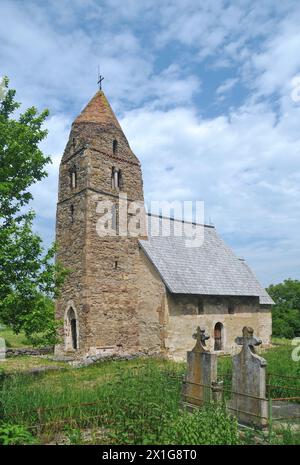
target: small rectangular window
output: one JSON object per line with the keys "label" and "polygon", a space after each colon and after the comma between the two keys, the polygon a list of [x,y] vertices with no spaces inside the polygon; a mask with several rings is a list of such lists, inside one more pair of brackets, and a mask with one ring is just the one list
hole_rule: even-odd
{"label": "small rectangular window", "polygon": [[75,168],[73,168],[71,172],[70,170],[70,186],[73,190],[74,189],[77,187],[77,172]]}
{"label": "small rectangular window", "polygon": [[204,314],[204,304],[203,299],[199,299],[198,302],[198,314]]}
{"label": "small rectangular window", "polygon": [[235,312],[235,307],[234,303],[230,302],[228,305],[228,314],[234,314]]}
{"label": "small rectangular window", "polygon": [[72,188],[76,188],[76,172],[72,172]]}

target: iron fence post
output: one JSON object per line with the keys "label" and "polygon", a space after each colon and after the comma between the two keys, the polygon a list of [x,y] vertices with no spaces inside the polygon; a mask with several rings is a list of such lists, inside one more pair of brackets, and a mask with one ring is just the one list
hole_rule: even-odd
{"label": "iron fence post", "polygon": [[269,442],[271,439],[272,430],[273,424],[273,414],[271,389],[271,383],[270,381],[271,377],[269,374],[267,378],[268,390],[268,420],[269,438]]}

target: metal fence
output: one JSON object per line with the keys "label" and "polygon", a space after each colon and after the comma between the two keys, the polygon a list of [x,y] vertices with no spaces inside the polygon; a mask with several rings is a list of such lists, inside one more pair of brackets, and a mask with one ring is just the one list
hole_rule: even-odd
{"label": "metal fence", "polygon": [[[178,390],[181,406],[191,409],[197,409],[209,403],[217,402],[224,406],[229,413],[238,417],[242,414],[253,418],[253,425],[259,423],[271,433],[276,426],[285,423],[296,422],[300,421],[300,377],[283,376],[275,373],[268,373],[266,386],[267,398],[262,398],[245,393],[232,391],[231,377],[229,373],[222,375],[219,381],[210,386],[186,381],[184,376],[177,371],[163,370],[160,375],[167,381],[164,385],[164,391],[158,394],[166,399]],[[12,422],[14,418],[30,418],[27,424],[29,429],[36,434],[42,435],[48,431],[52,433],[61,431],[67,426],[75,428],[85,428],[98,427],[109,428],[113,427],[113,405],[111,412],[107,407],[103,413],[103,403],[106,399],[102,399],[91,402],[71,403],[43,408],[38,408],[25,412],[10,412],[9,417]],[[244,398],[248,399],[251,408],[251,400],[266,402],[265,414],[261,415],[254,410],[240,408],[240,403],[233,403],[232,399]],[[145,370],[141,366],[132,368],[132,378],[141,376],[145,377],[146,383],[152,383],[151,371]],[[140,396],[141,404],[145,404],[145,417],[150,412],[151,406],[147,406],[147,399],[143,399],[143,393],[141,392],[136,395]],[[158,426],[157,436],[159,433],[159,424],[163,421],[164,411],[157,412],[156,419]],[[126,415],[130,417],[130,405],[124,405],[124,422],[126,422]],[[142,417],[136,418],[133,413],[131,420],[136,422],[140,421]],[[116,379],[122,385],[122,376]],[[193,387],[189,393],[188,387]]]}
{"label": "metal fence", "polygon": [[[244,392],[237,392],[232,389],[231,382],[231,376],[225,376],[217,383],[210,385],[206,385],[183,380],[183,394],[182,392],[183,405],[190,410],[201,407],[208,402],[221,402],[228,411],[230,413],[240,418],[244,416],[248,419],[253,417],[253,426],[259,425],[268,429],[270,433],[278,425],[283,426],[300,421],[300,377],[285,376],[274,373],[268,373],[266,385],[266,398],[248,394]],[[250,406],[252,399],[257,406],[261,403],[265,406],[257,413],[256,408],[246,410],[240,407],[240,404],[247,404],[247,402],[234,402],[234,399],[242,399],[247,399]],[[244,422],[250,426],[251,426],[251,421]],[[199,396],[194,393],[198,391]]]}

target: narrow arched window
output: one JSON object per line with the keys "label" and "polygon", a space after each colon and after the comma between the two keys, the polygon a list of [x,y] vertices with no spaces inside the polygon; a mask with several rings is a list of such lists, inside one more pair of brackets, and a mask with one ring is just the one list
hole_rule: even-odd
{"label": "narrow arched window", "polygon": [[111,184],[113,189],[117,188],[116,187],[115,182],[115,174],[116,170],[114,166],[112,167],[111,176]]}
{"label": "narrow arched window", "polygon": [[111,173],[111,184],[113,189],[122,189],[123,185],[123,181],[122,172],[121,170],[116,168],[113,165]]}
{"label": "narrow arched window", "polygon": [[224,330],[223,324],[221,322],[217,322],[214,329],[214,350],[217,351],[223,350],[223,346]]}
{"label": "narrow arched window", "polygon": [[70,185],[71,189],[73,189],[77,187],[77,171],[76,166],[73,166],[70,171]]}
{"label": "narrow arched window", "polygon": [[113,153],[114,155],[117,154],[118,144],[117,140],[115,138],[113,141]]}
{"label": "narrow arched window", "polygon": [[118,181],[118,188],[121,190],[123,187],[123,177],[122,172],[123,171],[119,170]]}
{"label": "narrow arched window", "polygon": [[72,307],[70,307],[67,313],[65,321],[65,344],[66,350],[70,350],[74,351],[78,349],[78,335],[79,337],[78,324],[77,317]]}

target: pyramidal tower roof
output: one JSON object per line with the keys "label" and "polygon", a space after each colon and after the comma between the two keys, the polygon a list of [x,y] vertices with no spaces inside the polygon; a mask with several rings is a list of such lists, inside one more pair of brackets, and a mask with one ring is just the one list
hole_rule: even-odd
{"label": "pyramidal tower roof", "polygon": [[79,115],[78,115],[73,124],[82,123],[94,123],[107,126],[113,126],[122,131],[121,127],[103,91],[99,90],[89,102]]}

